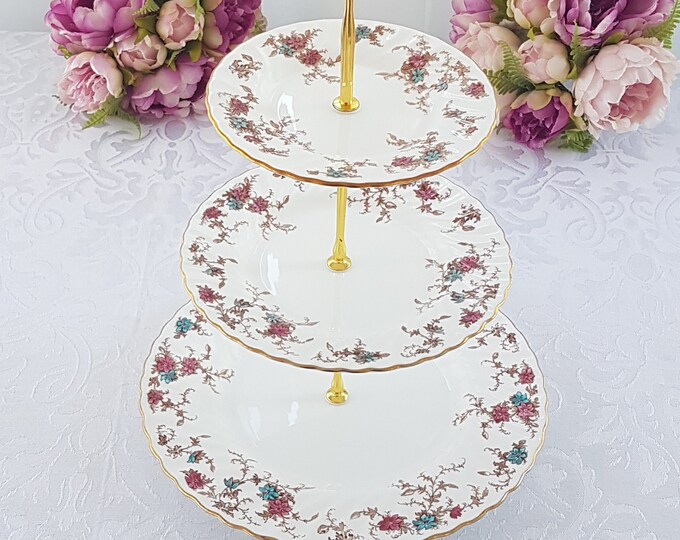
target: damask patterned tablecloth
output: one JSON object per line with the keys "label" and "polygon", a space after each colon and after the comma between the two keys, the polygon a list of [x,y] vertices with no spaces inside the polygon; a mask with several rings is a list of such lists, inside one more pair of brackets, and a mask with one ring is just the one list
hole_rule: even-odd
{"label": "damask patterned tablecloth", "polygon": [[[45,34],[0,33],[0,480],[0,539],[245,538],[194,507],[161,472],[142,434],[137,402],[141,365],[160,328],[187,299],[178,270],[179,239],[192,212],[217,186],[251,166],[227,148],[205,119],[170,119],[143,126],[141,138],[121,123],[82,131],[74,114],[52,95],[63,62],[48,53]],[[504,310],[532,343],[547,376],[551,416],[543,452],[522,485],[500,508],[457,534],[460,539],[563,540],[586,539],[676,539],[680,533],[680,175],[680,93],[677,88],[667,120],[658,130],[601,139],[590,154],[580,155],[554,150],[534,152],[513,143],[503,134],[493,137],[482,152],[449,174],[492,210],[507,234],[515,261],[514,284]]]}

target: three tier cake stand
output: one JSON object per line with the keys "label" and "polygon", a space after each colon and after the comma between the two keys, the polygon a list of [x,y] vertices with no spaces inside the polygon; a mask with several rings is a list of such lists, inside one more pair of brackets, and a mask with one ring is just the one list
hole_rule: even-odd
{"label": "three tier cake stand", "polygon": [[217,67],[208,86],[207,107],[214,126],[233,148],[260,166],[224,184],[200,206],[187,227],[181,246],[181,271],[191,300],[162,329],[143,368],[140,407],[151,450],[182,492],[226,524],[260,538],[331,538],[341,540],[445,536],[481,518],[516,489],[541,449],[546,422],[546,392],[537,359],[513,323],[499,311],[511,284],[509,243],[491,214],[467,192],[438,175],[478,151],[492,132],[498,116],[493,89],[480,69],[454,48],[433,37],[391,24],[354,20],[352,0],[348,0],[344,19],[299,23],[252,38]]}

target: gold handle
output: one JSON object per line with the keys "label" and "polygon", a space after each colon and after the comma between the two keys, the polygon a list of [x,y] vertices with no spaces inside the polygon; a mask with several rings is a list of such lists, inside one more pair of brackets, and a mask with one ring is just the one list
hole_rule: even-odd
{"label": "gold handle", "polygon": [[343,378],[341,373],[338,372],[333,374],[333,377],[330,389],[327,392],[326,397],[329,402],[334,405],[342,405],[349,399],[349,395],[344,386]]}
{"label": "gold handle", "polygon": [[347,208],[347,187],[339,187],[337,190],[337,207],[336,230],[336,238],[333,250],[333,254],[328,258],[327,263],[328,268],[335,272],[343,272],[347,270],[351,267],[352,261],[347,255],[344,237],[345,233],[346,214]]}
{"label": "gold handle", "polygon": [[355,98],[353,89],[355,53],[356,38],[353,0],[346,0],[345,15],[344,15],[341,40],[341,81],[340,96],[334,100],[333,105],[338,112],[352,112],[357,110],[360,105],[359,101]]}

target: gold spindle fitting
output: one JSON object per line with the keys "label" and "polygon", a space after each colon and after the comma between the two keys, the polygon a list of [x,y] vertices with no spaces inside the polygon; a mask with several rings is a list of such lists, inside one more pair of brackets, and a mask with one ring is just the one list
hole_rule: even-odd
{"label": "gold spindle fitting", "polygon": [[327,391],[326,396],[327,401],[333,405],[342,405],[349,399],[349,395],[344,386],[343,378],[341,373],[338,372],[334,373],[330,389]]}
{"label": "gold spindle fitting", "polygon": [[333,105],[336,110],[340,112],[353,112],[357,110],[360,105],[359,101],[355,98],[353,89],[356,37],[353,0],[346,0],[345,14],[343,21],[341,41],[341,81],[340,96],[334,100]]}
{"label": "gold spindle fitting", "polygon": [[337,189],[337,207],[336,230],[336,238],[333,250],[333,254],[328,258],[327,263],[328,268],[335,272],[343,272],[349,269],[352,263],[351,259],[347,256],[344,238],[347,206],[347,187],[341,187]]}

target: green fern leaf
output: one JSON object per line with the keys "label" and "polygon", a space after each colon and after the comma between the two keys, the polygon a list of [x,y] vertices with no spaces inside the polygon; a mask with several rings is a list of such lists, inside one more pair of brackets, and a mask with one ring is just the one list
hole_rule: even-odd
{"label": "green fern leaf", "polygon": [[655,38],[663,43],[664,47],[668,48],[672,48],[672,38],[675,31],[680,22],[680,0],[676,0],[672,10],[667,19],[657,26],[646,29],[643,33],[644,37]]}
{"label": "green fern leaf", "polygon": [[147,16],[141,17],[135,19],[135,24],[137,28],[145,30],[149,33],[155,33],[156,23],[156,15],[148,15]]}
{"label": "green fern leaf", "polygon": [[597,52],[597,47],[589,47],[584,45],[580,37],[578,27],[576,24],[575,26],[569,53],[572,65],[572,69],[568,76],[568,79],[576,79],[587,63],[591,56]]}
{"label": "green fern leaf", "polygon": [[141,8],[132,15],[135,17],[141,17],[149,15],[157,12],[160,10],[160,6],[153,0],[145,0],[145,2]]}
{"label": "green fern leaf", "polygon": [[83,126],[83,130],[103,124],[107,118],[113,114],[118,107],[122,99],[122,96],[117,98],[109,96],[100,107],[98,110],[88,116],[88,119]]}
{"label": "green fern leaf", "polygon": [[561,141],[560,148],[566,148],[583,153],[588,152],[594,141],[592,134],[586,130],[581,131],[577,130],[567,130],[561,137]]}
{"label": "green fern leaf", "polygon": [[136,128],[138,133],[139,138],[141,138],[141,126],[138,118],[132,114],[126,111],[119,106],[113,113],[113,116],[119,118],[124,121],[132,123]]}
{"label": "green fern leaf", "polygon": [[502,95],[514,92],[522,92],[534,89],[535,85],[529,80],[523,67],[511,48],[504,42],[499,42],[503,52],[503,60],[504,64],[501,70],[494,72],[485,69],[485,73],[498,93]]}
{"label": "green fern leaf", "polygon": [[491,18],[491,22],[499,23],[503,20],[508,19],[508,4],[507,0],[493,0],[493,5],[495,10]]}

